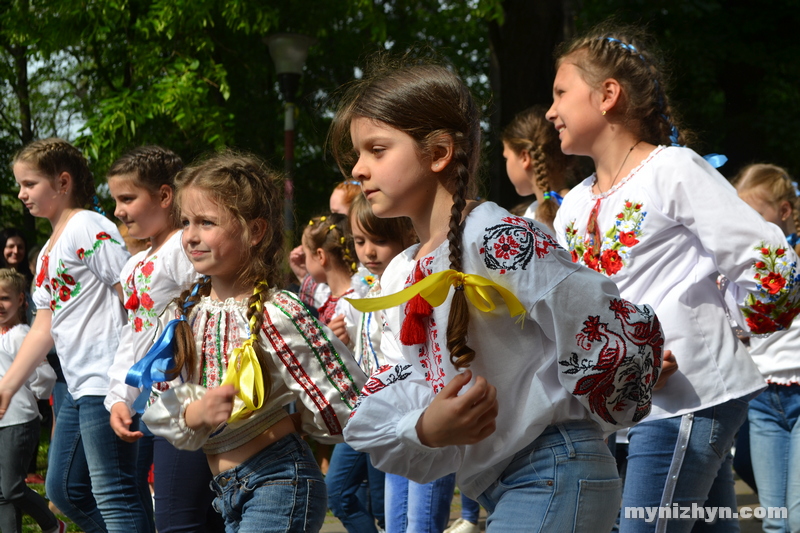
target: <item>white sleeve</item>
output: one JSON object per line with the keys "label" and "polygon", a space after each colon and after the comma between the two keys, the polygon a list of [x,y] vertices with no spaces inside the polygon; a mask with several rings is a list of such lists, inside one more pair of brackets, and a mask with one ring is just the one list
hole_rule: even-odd
{"label": "white sleeve", "polygon": [[205,394],[207,389],[200,385],[189,383],[184,383],[169,389],[161,394],[144,412],[142,419],[152,433],[166,439],[174,446],[179,449],[190,450],[197,450],[201,448],[216,428],[212,428],[201,430],[195,430],[188,427],[185,420],[185,411],[188,405],[201,399]]}
{"label": "white sleeve", "polygon": [[133,336],[132,329],[129,324],[124,324],[120,336],[120,341],[112,364],[108,371],[109,383],[109,390],[104,401],[104,405],[109,412],[115,403],[122,402],[126,404],[129,408],[132,417],[135,413],[132,408],[133,403],[140,392],[139,389],[130,386],[125,383],[125,379],[130,368],[135,364],[136,360],[133,348]]}
{"label": "white sleeve", "polygon": [[119,231],[108,220],[107,229],[98,223],[84,226],[72,237],[75,241],[72,248],[83,252],[83,260],[89,270],[101,281],[110,287],[120,283],[120,273],[130,257]]}
{"label": "white sleeve", "polygon": [[660,169],[657,178],[658,190],[665,214],[680,223],[697,236],[706,251],[712,255],[720,273],[727,277],[733,284],[729,289],[745,319],[745,323],[753,333],[766,333],[787,328],[800,310],[800,278],[796,271],[798,259],[779,228],[768,222],[742,200],[727,180],[698,155],[690,151],[692,156]]}
{"label": "white sleeve", "polygon": [[458,470],[463,460],[464,446],[451,446],[431,448],[420,443],[416,430],[418,419],[433,400],[434,393],[423,377],[408,362],[391,366],[387,365],[372,375],[364,387],[358,404],[345,428],[345,442],[356,450],[370,454],[371,460],[375,467],[385,472],[402,476],[419,483],[428,483]]}

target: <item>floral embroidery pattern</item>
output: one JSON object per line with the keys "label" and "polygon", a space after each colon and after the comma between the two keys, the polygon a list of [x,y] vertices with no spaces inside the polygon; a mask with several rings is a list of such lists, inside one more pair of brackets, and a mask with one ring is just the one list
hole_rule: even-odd
{"label": "floral embroidery pattern", "polygon": [[399,364],[395,366],[389,365],[384,365],[377,369],[373,375],[368,380],[362,389],[357,402],[349,417],[352,418],[364,398],[380,391],[389,386],[404,380],[408,378],[411,374],[411,365],[405,364]]}
{"label": "floral embroidery pattern", "polygon": [[74,297],[78,296],[81,290],[81,283],[75,280],[73,276],[68,273],[68,269],[64,265],[63,260],[59,260],[59,264],[56,271],[56,277],[52,278],[50,284],[50,291],[53,298],[50,303],[50,307],[51,311],[55,311],[61,309],[65,303]]}
{"label": "floral embroidery pattern", "polygon": [[[352,409],[357,404],[359,391],[344,363],[316,320],[310,315],[304,305],[293,297],[284,292],[275,293],[273,302],[292,322],[316,357],[331,384],[339,391],[342,401]],[[308,375],[273,323],[268,313],[265,311],[262,329],[278,358],[316,406],[322,416],[331,435],[342,434],[342,428],[331,405],[317,385]]]}
{"label": "floral embroidery pattern", "polygon": [[158,256],[152,256],[147,262],[141,261],[134,268],[127,280],[124,288],[125,302],[124,306],[129,312],[131,326],[136,333],[152,328],[159,315],[153,308],[154,302],[151,296],[152,274],[154,270],[154,262]]}
{"label": "floral embroidery pattern", "polygon": [[499,270],[501,275],[510,270],[525,269],[534,256],[540,258],[545,256],[551,248],[557,248],[558,244],[550,236],[528,220],[521,217],[505,217],[501,220],[505,223],[486,228],[480,253],[484,256],[484,262],[489,269]]}
{"label": "floral embroidery pattern", "polygon": [[115,244],[120,245],[120,243],[112,238],[107,232],[101,232],[96,235],[96,239],[91,248],[88,249],[80,248],[76,251],[78,258],[82,260],[93,255],[102,245],[105,241],[109,241]]}
{"label": "floral embroidery pattern", "polygon": [[[643,233],[641,227],[647,212],[642,210],[642,204],[625,200],[623,211],[616,215],[614,225],[601,236],[602,242],[598,245],[594,235],[589,234],[585,237],[578,235],[574,220],[568,224],[565,230],[568,247],[571,253],[573,262],[583,264],[592,269],[610,276],[619,272],[627,263],[631,248],[639,243]],[[594,224],[597,224],[596,215],[593,209]]]}
{"label": "floral embroidery pattern", "polygon": [[753,267],[756,272],[754,276],[758,283],[758,294],[747,294],[742,312],[750,329],[753,334],[767,334],[775,331],[787,329],[795,318],[800,312],[800,302],[798,302],[796,293],[800,279],[796,271],[796,264],[788,259],[785,247],[773,247],[763,242],[755,250],[759,253],[760,259],[755,262]]}
{"label": "floral embroidery pattern", "polygon": [[[607,422],[617,424],[611,412],[625,411],[631,402],[637,405],[633,420],[637,422],[649,414],[653,387],[659,376],[662,362],[663,339],[659,321],[647,306],[640,307],[621,299],[613,299],[609,306],[619,324],[619,329],[612,329],[609,324],[601,322],[599,316],[588,316],[581,331],[576,335],[577,345],[584,351],[592,350],[596,343],[603,343],[597,358],[581,358],[574,351],[569,359],[558,361],[565,375],[583,375],[577,382],[572,394],[576,396],[587,396],[589,410]],[[630,345],[638,346],[637,353],[627,353]]]}
{"label": "floral embroidery pattern", "polygon": [[[46,282],[49,268],[49,255],[43,255],[41,267],[37,275],[36,282],[36,287],[40,287]],[[48,290],[51,288],[47,285],[44,287]]]}

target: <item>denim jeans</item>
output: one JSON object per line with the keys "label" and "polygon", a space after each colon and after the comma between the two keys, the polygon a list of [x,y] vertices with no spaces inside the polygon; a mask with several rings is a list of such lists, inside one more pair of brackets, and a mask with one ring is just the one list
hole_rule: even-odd
{"label": "denim jeans", "polygon": [[474,524],[477,524],[479,520],[480,506],[478,502],[471,499],[462,493],[461,498],[462,507],[461,514],[461,518]]}
{"label": "denim jeans", "polygon": [[227,533],[282,533],[286,532],[307,533],[319,532],[323,524],[327,506],[327,491],[322,474],[307,443],[293,433],[267,447],[238,466],[220,473],[210,483],[217,496],[214,501],[213,506],[222,515]]}
{"label": "denim jeans", "polygon": [[154,468],[155,514],[156,528],[159,533],[223,533],[224,523],[221,516],[212,507],[214,493],[209,486],[212,476],[205,453],[201,450],[193,451],[179,450],[162,437],[154,437]]}
{"label": "denim jeans", "polygon": [[450,505],[454,494],[455,484],[455,473],[426,484],[419,484],[397,475],[386,473],[385,496],[386,526],[386,533],[441,533],[447,527],[450,511]]}
{"label": "denim jeans", "polygon": [[[687,427],[685,417],[675,417],[640,423],[629,430],[629,450],[623,497],[623,509],[620,526],[621,533],[664,531],[672,533],[695,531],[739,532],[737,519],[717,519],[713,523],[687,518],[670,519],[662,518],[649,522],[640,518],[626,518],[624,512],[627,507],[653,507],[677,505],[691,508],[693,504],[706,507],[727,507],[736,512],[736,500],[730,451],[736,432],[746,417],[748,403],[741,399],[735,399],[684,416],[692,421],[685,450],[677,450],[682,423]],[[685,453],[680,469],[673,474],[677,477],[668,484],[668,473],[681,452]],[[673,496],[662,501],[665,489],[674,482]]]}
{"label": "denim jeans", "polygon": [[51,530],[58,525],[55,515],[50,511],[46,500],[26,485],[25,480],[31,456],[35,455],[39,441],[39,419],[36,418],[30,422],[8,426],[0,427],[0,484],[0,530],[4,533],[22,533],[22,513],[29,514],[39,525],[43,531]]}
{"label": "denim jeans", "polygon": [[[377,533],[376,522],[379,527],[384,528],[385,524],[384,513],[384,496],[385,474],[372,465],[368,454],[357,451],[345,443],[335,445],[330,462],[330,467],[325,478],[328,490],[328,504],[332,512],[342,523],[349,533]],[[368,489],[365,500],[360,497],[360,488],[366,480]]]}
{"label": "denim jeans", "polygon": [[757,451],[752,456],[752,462],[757,484],[760,505],[767,507],[786,507],[788,511],[788,519],[765,517],[762,524],[764,532],[800,532],[800,384],[786,386],[770,384],[768,389],[751,401],[748,416],[750,424],[750,440],[752,450]]}
{"label": "denim jeans", "polygon": [[499,479],[483,492],[477,501],[488,511],[487,532],[507,533],[520,532],[562,533],[609,532],[616,518],[622,490],[615,462],[596,423],[585,421],[574,421],[549,427],[528,446],[516,454]]}
{"label": "denim jeans", "polygon": [[[143,505],[136,474],[137,444],[124,442],[115,435],[109,423],[109,416],[104,406],[102,396],[85,396],[75,401],[70,394],[66,394],[58,413],[54,438],[51,444],[46,488],[48,497],[60,510],[87,533],[103,532],[136,533],[150,533],[152,526]],[[132,426],[132,431],[138,427],[138,417]]]}

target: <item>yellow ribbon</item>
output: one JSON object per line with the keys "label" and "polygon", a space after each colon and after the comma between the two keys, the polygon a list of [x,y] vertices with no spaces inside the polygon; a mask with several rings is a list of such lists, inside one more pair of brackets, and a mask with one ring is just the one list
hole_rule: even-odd
{"label": "yellow ribbon", "polygon": [[[257,324],[257,313],[263,312],[263,307],[259,298],[253,305],[257,309],[250,320],[250,337],[242,343],[241,347],[236,348],[230,353],[225,377],[221,385],[233,385],[237,390],[237,395],[245,405],[232,414],[228,421],[230,423],[242,418],[250,411],[256,411],[262,407],[265,400],[263,373],[259,361],[253,346],[258,340],[256,328]],[[263,289],[261,282],[254,291],[256,295]]]}
{"label": "yellow ribbon", "polygon": [[468,300],[478,309],[483,312],[492,312],[496,307],[487,289],[491,287],[500,294],[507,306],[511,317],[522,315],[523,320],[526,310],[513,293],[504,287],[484,277],[473,274],[465,274],[452,269],[432,274],[409,287],[391,295],[374,298],[354,299],[346,298],[356,309],[362,312],[372,312],[398,306],[408,301],[418,294],[434,307],[441,305],[447,297],[451,286],[463,289]]}

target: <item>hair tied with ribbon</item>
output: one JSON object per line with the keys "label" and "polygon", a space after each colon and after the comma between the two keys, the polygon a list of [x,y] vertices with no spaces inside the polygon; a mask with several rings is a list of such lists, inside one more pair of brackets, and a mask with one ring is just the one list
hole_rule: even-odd
{"label": "hair tied with ribbon", "polygon": [[133,409],[140,414],[144,412],[154,383],[169,381],[169,372],[173,370],[175,365],[174,354],[175,331],[180,322],[186,322],[186,311],[191,305],[189,299],[197,295],[200,287],[209,278],[204,278],[195,284],[187,301],[182,304],[180,317],[169,321],[163,331],[144,357],[133,365],[126,375],[125,382],[129,386],[141,389],[141,392],[134,402]]}
{"label": "hair tied with ribbon", "polygon": [[554,200],[559,206],[562,205],[563,199],[563,197],[555,191],[548,191],[543,194],[544,201],[545,200]]}

